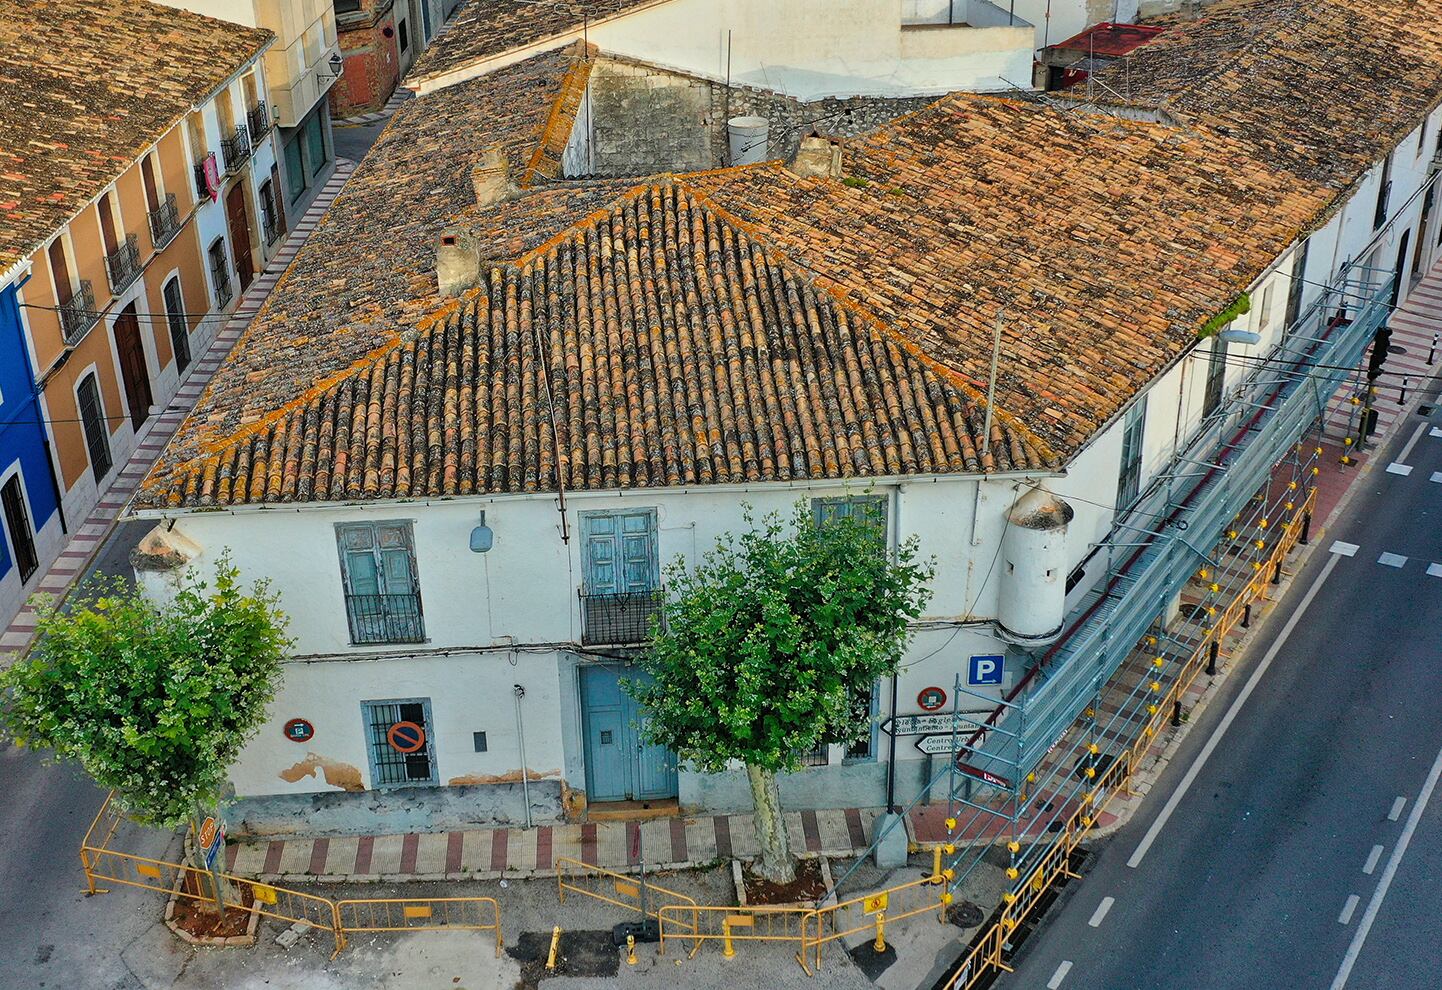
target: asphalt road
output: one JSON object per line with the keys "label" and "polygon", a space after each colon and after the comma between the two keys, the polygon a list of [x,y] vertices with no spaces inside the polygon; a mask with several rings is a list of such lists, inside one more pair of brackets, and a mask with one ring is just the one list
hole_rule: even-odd
{"label": "asphalt road", "polygon": [[[1442,473],[1442,439],[1423,429],[1409,453],[1402,452],[1424,419],[1414,415],[1400,429],[1337,522],[1313,541],[1320,544],[1250,649],[1247,659],[1201,716],[1135,819],[1100,848],[1084,882],[1071,885],[1015,961],[1016,972],[996,984],[1006,990],[1244,990],[1340,989],[1436,990],[1442,983],[1442,795],[1428,789],[1442,771],[1442,577],[1426,573],[1442,556]],[[1352,557],[1329,551],[1336,540],[1358,545]],[[1406,476],[1382,470],[1396,458],[1413,468]],[[1378,562],[1384,552],[1407,558],[1400,567]]]}

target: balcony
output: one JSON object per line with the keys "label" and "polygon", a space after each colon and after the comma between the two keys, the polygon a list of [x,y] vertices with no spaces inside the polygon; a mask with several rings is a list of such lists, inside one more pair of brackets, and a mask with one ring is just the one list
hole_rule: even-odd
{"label": "balcony", "polygon": [[96,310],[91,282],[87,280],[81,280],[78,287],[69,300],[61,303],[58,309],[65,345],[72,345],[80,340],[85,334],[98,320],[100,313]]}
{"label": "balcony", "polygon": [[663,597],[660,589],[648,591],[600,594],[580,592],[583,645],[616,645],[644,643],[650,641],[653,620],[660,621]]}
{"label": "balcony", "polygon": [[118,294],[134,282],[141,272],[140,256],[137,235],[129,234],[121,245],[114,251],[108,254],[106,260],[107,271],[113,294]]}
{"label": "balcony", "polygon": [[252,147],[258,146],[271,129],[273,122],[268,104],[263,99],[246,113],[246,122],[249,132],[249,139]]}
{"label": "balcony", "polygon": [[168,194],[158,208],[148,213],[148,217],[153,245],[156,251],[163,249],[177,234],[181,227],[175,194]]}
{"label": "balcony", "polygon": [[212,267],[212,278],[214,286],[218,309],[223,309],[229,304],[233,297],[233,292],[227,268],[223,264]]}
{"label": "balcony", "polygon": [[206,164],[215,160],[215,153],[207,153],[202,159],[193,166],[193,170],[196,192],[198,201],[203,202],[208,199],[213,199],[212,193],[206,174]]}
{"label": "balcony", "polygon": [[345,595],[351,642],[358,645],[425,642],[424,626],[420,597],[417,593],[405,594]]}
{"label": "balcony", "polygon": [[231,175],[238,171],[250,157],[252,146],[247,129],[244,124],[238,124],[230,137],[223,138],[221,144],[221,151],[226,175]]}
{"label": "balcony", "polygon": [[268,247],[274,245],[281,237],[283,233],[274,215],[262,215],[262,230],[266,246]]}

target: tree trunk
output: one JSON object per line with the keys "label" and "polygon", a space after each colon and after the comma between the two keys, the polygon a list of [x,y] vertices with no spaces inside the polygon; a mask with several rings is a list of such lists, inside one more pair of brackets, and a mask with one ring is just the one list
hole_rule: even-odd
{"label": "tree trunk", "polygon": [[[209,883],[205,883],[197,877],[197,881],[201,883],[202,891],[206,896],[203,902],[209,910],[218,915],[224,914],[224,906],[227,901],[238,903],[234,898],[230,885],[222,876],[224,850],[219,853],[214,864],[208,867],[205,861],[205,850],[199,845],[201,824],[207,816],[205,810],[197,802],[196,809],[196,817],[192,824],[190,844],[192,848],[193,866],[203,874],[208,874]],[[212,813],[219,820],[218,810]]]}
{"label": "tree trunk", "polygon": [[791,883],[795,878],[795,865],[789,846],[789,837],[782,812],[775,772],[747,764],[746,770],[753,798],[754,809],[753,820],[760,853],[755,865],[756,872],[769,881],[779,884]]}

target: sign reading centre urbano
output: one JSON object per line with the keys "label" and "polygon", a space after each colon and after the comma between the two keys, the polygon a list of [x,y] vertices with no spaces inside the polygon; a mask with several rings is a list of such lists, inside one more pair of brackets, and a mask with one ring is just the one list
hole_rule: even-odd
{"label": "sign reading centre urbano", "polygon": [[[974,734],[976,730],[968,728],[957,732],[954,737],[951,733],[926,735],[917,738],[914,743],[915,747],[922,753],[930,755],[946,755],[960,750]],[[980,746],[982,742],[978,741],[971,744],[973,748]]]}

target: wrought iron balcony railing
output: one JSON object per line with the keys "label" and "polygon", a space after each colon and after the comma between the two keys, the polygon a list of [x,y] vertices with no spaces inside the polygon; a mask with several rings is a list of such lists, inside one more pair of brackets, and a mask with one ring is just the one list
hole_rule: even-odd
{"label": "wrought iron balcony railing", "polygon": [[237,171],[250,157],[252,147],[247,128],[244,124],[238,124],[231,136],[222,139],[221,148],[226,174],[230,175]]}
{"label": "wrought iron balcony railing", "polygon": [[423,617],[420,597],[417,593],[405,594],[345,595],[351,641],[357,644],[417,643],[425,640]]}
{"label": "wrought iron balcony railing", "polygon": [[113,293],[118,294],[134,282],[140,273],[141,269],[137,235],[129,234],[118,248],[107,255],[106,261],[107,271]]}
{"label": "wrought iron balcony railing", "polygon": [[211,191],[207,180],[205,166],[206,162],[214,160],[214,153],[207,153],[202,159],[193,166],[193,172],[197,197],[200,202],[211,198]]}
{"label": "wrought iron balcony railing", "polygon": [[275,217],[263,215],[262,220],[263,235],[267,246],[273,245],[280,237],[282,232]]}
{"label": "wrought iron balcony railing", "polygon": [[644,643],[650,640],[653,623],[661,617],[662,591],[657,590],[622,593],[579,593],[582,621],[582,644],[587,645],[615,645]]}
{"label": "wrought iron balcony railing", "polygon": [[169,193],[157,209],[149,212],[148,216],[153,245],[156,251],[163,249],[173,239],[180,229],[180,221],[175,194]]}
{"label": "wrought iron balcony railing", "polygon": [[272,127],[272,120],[269,108],[266,101],[261,100],[246,113],[246,121],[249,131],[249,139],[252,147],[259,144]]}
{"label": "wrought iron balcony railing", "polygon": [[70,345],[78,341],[98,320],[100,314],[96,310],[91,282],[87,280],[81,280],[78,288],[68,301],[62,302],[58,308],[65,344]]}

